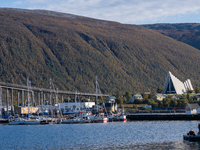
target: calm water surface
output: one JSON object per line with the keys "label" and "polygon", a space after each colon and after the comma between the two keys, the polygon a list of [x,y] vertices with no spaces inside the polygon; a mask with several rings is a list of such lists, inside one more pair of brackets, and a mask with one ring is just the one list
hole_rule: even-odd
{"label": "calm water surface", "polygon": [[73,124],[43,125],[29,125],[25,126],[0,125],[0,149],[200,149],[200,142],[193,142],[183,141],[183,135],[191,129],[193,129],[197,134],[198,130],[197,126],[200,121],[141,121],[133,122],[122,122],[108,123],[86,124]]}

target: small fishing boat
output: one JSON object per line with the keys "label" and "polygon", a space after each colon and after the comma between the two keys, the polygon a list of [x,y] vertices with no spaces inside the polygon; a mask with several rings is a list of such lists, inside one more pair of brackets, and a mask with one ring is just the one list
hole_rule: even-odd
{"label": "small fishing boat", "polygon": [[185,140],[194,141],[200,141],[200,124],[199,122],[198,127],[199,131],[198,134],[194,134],[196,133],[192,130],[191,130],[186,134],[188,135],[183,135],[183,139]]}
{"label": "small fishing boat", "polygon": [[194,141],[200,141],[200,135],[183,135],[183,139],[185,140]]}

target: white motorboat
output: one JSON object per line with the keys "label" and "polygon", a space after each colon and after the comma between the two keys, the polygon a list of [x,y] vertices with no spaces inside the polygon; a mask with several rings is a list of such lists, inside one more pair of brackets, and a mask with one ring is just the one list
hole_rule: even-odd
{"label": "white motorboat", "polygon": [[88,116],[91,120],[91,122],[96,123],[107,123],[108,119],[108,118],[104,116],[104,113],[99,113],[99,115],[92,115]]}
{"label": "white motorboat", "polygon": [[13,121],[9,122],[9,125],[23,125],[25,120],[21,118],[17,117],[19,118],[17,118]]}
{"label": "white motorboat", "polygon": [[38,119],[32,120],[34,119],[27,119],[29,120],[25,120],[23,125],[39,125],[40,124],[40,120]]}
{"label": "white motorboat", "polygon": [[39,119],[29,119],[17,118],[13,121],[9,122],[9,125],[35,125],[40,124],[40,123]]}

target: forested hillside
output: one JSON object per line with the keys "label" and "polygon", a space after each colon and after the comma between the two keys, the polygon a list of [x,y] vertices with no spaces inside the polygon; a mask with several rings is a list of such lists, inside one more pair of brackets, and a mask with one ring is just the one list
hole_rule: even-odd
{"label": "forested hillside", "polygon": [[156,24],[142,25],[145,27],[152,29],[161,33],[174,39],[190,45],[200,50],[200,24],[198,23],[178,23],[176,24]]}
{"label": "forested hillside", "polygon": [[78,16],[47,11],[37,10],[33,11],[13,9],[2,9],[0,11],[0,81],[5,82],[21,84],[25,81],[27,76],[32,80],[32,86],[49,88],[49,79],[52,78],[54,85],[60,89],[73,91],[77,90],[81,92],[95,92],[95,76],[97,76],[100,87],[103,93],[123,92],[127,91],[136,93],[146,91],[149,87],[152,91],[159,87],[163,87],[168,70],[183,81],[190,77],[194,87],[200,84],[199,77],[200,57],[200,51],[186,44],[179,42],[154,31],[141,26],[122,24],[114,22],[99,20]]}

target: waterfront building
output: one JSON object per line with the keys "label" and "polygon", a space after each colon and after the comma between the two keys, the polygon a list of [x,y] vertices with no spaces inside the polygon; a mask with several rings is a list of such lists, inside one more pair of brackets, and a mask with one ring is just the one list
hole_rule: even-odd
{"label": "waterfront building", "polygon": [[36,113],[37,112],[39,108],[37,107],[33,107],[29,106],[31,107],[15,107],[14,110],[15,114],[22,115],[28,114],[29,111],[30,115],[32,113]]}
{"label": "waterfront building", "polygon": [[162,95],[163,94],[183,94],[187,92],[188,90],[192,90],[192,91],[194,90],[192,85],[190,79],[188,79],[184,82],[182,82],[169,71],[167,75],[167,76],[164,87]]}
{"label": "waterfront building", "polygon": [[187,115],[196,114],[197,114],[197,113],[199,109],[199,105],[196,103],[191,103],[193,104],[188,103],[185,108],[185,111]]}
{"label": "waterfront building", "polygon": [[96,102],[76,102],[78,103],[74,102],[69,102],[71,103],[58,103],[59,110],[63,110],[74,109],[72,108],[77,109],[83,109],[92,108],[93,105],[94,107],[95,103]]}

